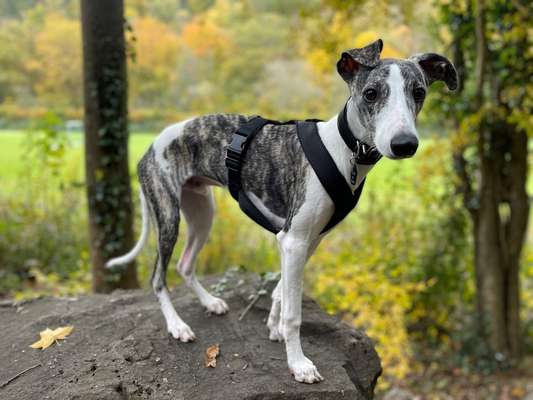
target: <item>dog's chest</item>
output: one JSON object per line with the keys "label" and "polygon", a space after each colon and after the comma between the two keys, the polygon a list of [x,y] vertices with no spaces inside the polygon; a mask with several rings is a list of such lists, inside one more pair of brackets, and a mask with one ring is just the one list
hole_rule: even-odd
{"label": "dog's chest", "polygon": [[294,125],[267,125],[254,139],[245,156],[242,173],[242,181],[244,191],[253,193],[269,211],[279,217],[286,218],[295,213],[305,199],[305,188],[306,174],[309,167],[299,142]]}

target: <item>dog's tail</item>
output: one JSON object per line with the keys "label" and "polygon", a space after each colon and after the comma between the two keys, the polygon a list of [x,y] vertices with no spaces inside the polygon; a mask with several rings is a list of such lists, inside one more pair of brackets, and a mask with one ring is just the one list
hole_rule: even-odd
{"label": "dog's tail", "polygon": [[141,188],[140,192],[140,196],[142,216],[142,230],[141,235],[138,241],[132,250],[128,253],[122,256],[114,258],[110,260],[106,263],[106,268],[111,268],[118,265],[122,265],[130,262],[134,260],[140,252],[145,244],[149,234],[150,226],[150,216],[148,206],[145,198]]}

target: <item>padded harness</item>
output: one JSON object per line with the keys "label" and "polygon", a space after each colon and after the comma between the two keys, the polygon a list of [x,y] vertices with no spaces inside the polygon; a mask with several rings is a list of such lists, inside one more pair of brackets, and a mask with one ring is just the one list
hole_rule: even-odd
{"label": "padded harness", "polygon": [[[330,220],[321,233],[328,231],[344,219],[347,215],[357,204],[363,189],[365,178],[353,193],[345,179],[338,169],[333,159],[327,150],[318,133],[317,124],[321,120],[290,121],[282,122],[266,119],[256,116],[243,125],[233,134],[232,139],[226,150],[225,164],[228,170],[228,185],[230,193],[235,199],[244,213],[264,228],[275,234],[282,230],[274,227],[271,223],[256,207],[242,189],[241,178],[242,163],[248,148],[253,139],[264,126],[269,124],[278,125],[296,125],[297,134],[304,153],[320,182],[334,203],[335,210]],[[357,175],[357,164],[374,165],[381,157],[380,153],[355,137],[349,127],[347,120],[347,106],[345,105],[337,120],[338,130],[345,143],[352,152],[352,164],[351,183],[355,186]]]}

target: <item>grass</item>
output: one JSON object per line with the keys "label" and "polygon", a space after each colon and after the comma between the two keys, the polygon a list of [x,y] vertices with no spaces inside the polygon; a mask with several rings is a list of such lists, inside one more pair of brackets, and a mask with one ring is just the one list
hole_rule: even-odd
{"label": "grass", "polygon": [[[20,182],[20,178],[25,172],[26,165],[23,161],[24,155],[27,151],[26,142],[26,135],[24,131],[6,130],[0,132],[0,158],[2,165],[0,172],[0,178],[4,187],[4,193],[15,190]],[[370,174],[366,186],[367,190],[372,188],[387,187],[387,181],[392,178],[399,179],[405,181],[405,185],[409,186],[415,173],[416,158],[410,160],[394,161],[383,159],[379,164]],[[62,170],[73,172],[78,180],[83,181],[83,136],[79,133],[72,133],[70,136],[71,148],[66,156],[66,164]],[[145,132],[130,135],[129,152],[130,171],[135,174],[135,167],[137,162],[158,134]],[[423,150],[432,140],[424,140],[421,146]]]}
{"label": "grass", "polygon": [[[5,130],[0,132],[0,159],[2,163],[2,168],[0,171],[0,179],[5,183],[11,184],[17,182],[20,176],[24,174],[24,169],[26,166],[24,162],[24,155],[27,151],[26,142],[27,144],[26,133],[23,131]],[[79,173],[78,176],[81,180],[83,176],[83,136],[79,133],[71,133],[70,138],[71,148],[66,157],[65,171],[76,167]],[[135,172],[135,166],[137,161],[147,149],[155,137],[155,134],[145,133],[141,133],[131,135],[130,144],[130,170]]]}

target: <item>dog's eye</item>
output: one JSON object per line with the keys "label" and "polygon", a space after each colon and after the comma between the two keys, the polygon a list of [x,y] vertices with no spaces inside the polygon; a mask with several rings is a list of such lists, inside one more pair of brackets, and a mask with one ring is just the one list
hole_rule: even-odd
{"label": "dog's eye", "polygon": [[415,88],[413,92],[413,95],[415,102],[421,103],[420,102],[424,101],[426,94],[426,92],[424,88],[418,87],[419,88]]}
{"label": "dog's eye", "polygon": [[375,102],[377,98],[378,94],[377,90],[372,88],[369,88],[363,92],[363,96],[365,100],[366,101],[370,103]]}

